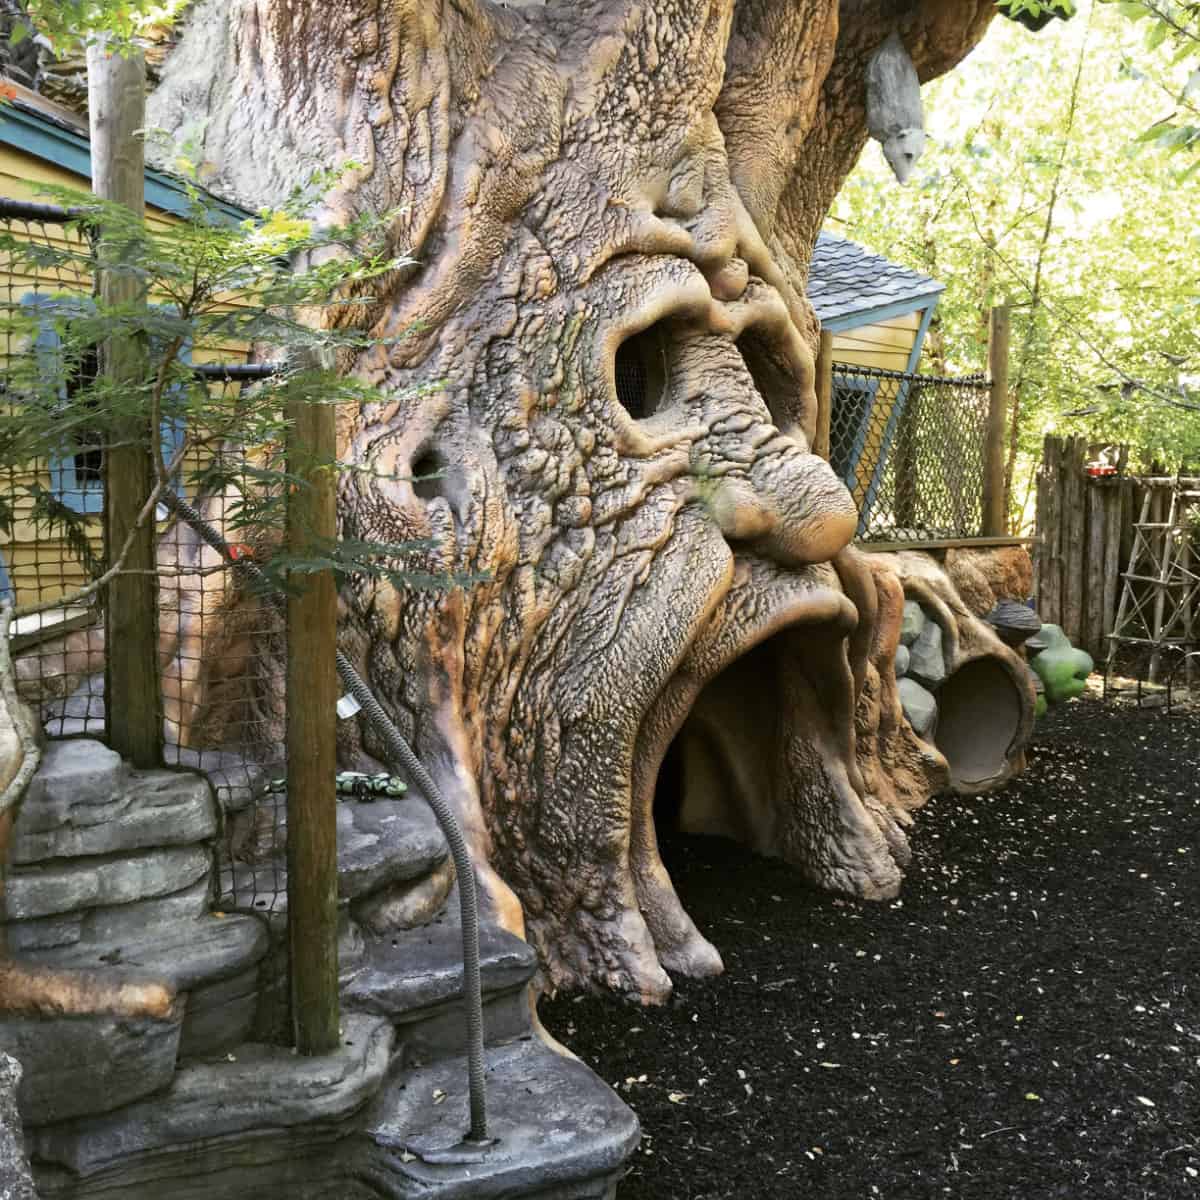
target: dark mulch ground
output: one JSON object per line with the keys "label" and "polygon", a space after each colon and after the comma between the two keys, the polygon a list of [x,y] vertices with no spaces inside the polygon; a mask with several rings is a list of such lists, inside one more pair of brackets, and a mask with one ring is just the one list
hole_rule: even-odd
{"label": "dark mulch ground", "polygon": [[879,905],[847,902],[806,890],[787,868],[717,839],[683,838],[667,847],[668,866],[688,909],[725,958],[726,975],[711,983],[681,983],[670,1007],[646,1011],[603,998],[562,996],[541,1006],[544,1023],[610,1082],[639,1114],[645,1134],[621,1200],[762,1200],[769,1197],[870,1198],[1164,1198],[1200,1196],[1200,718],[1107,708],[1087,697],[1053,713],[1039,727],[1028,773],[1001,794],[973,800],[938,798],[918,818],[912,863],[901,901]]}

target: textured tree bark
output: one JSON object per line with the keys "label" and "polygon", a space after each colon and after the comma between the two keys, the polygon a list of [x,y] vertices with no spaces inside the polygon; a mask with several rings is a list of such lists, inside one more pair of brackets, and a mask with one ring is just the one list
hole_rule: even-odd
{"label": "textured tree bark", "polygon": [[[547,983],[601,985],[660,1001],[671,988],[666,968],[696,975],[720,970],[720,958],[683,911],[658,854],[655,822],[661,763],[709,683],[752,653],[774,665],[760,687],[772,719],[770,788],[756,789],[750,747],[721,743],[763,849],[795,859],[816,883],[863,896],[896,893],[908,811],[945,773],[945,763],[915,742],[887,680],[902,604],[896,578],[847,552],[857,513],[827,464],[814,454],[816,322],[803,288],[816,229],[865,141],[865,63],[884,37],[898,30],[924,79],[953,66],[981,35],[993,11],[991,0],[598,0],[512,8],[476,0],[349,0],[321,5],[245,0],[200,4],[151,104],[151,124],[182,131],[199,117],[215,190],[257,206],[280,198],[314,167],[355,162],[319,208],[323,218],[387,213],[392,246],[413,257],[342,315],[388,341],[343,364],[378,389],[378,401],[339,418],[340,451],[370,470],[345,474],[338,488],[343,533],[373,540],[429,539],[434,548],[408,565],[472,580],[440,594],[354,579],[342,591],[341,645],[389,708],[464,819],[493,911],[538,947]],[[385,753],[370,729],[341,724],[344,765],[368,765]]]}

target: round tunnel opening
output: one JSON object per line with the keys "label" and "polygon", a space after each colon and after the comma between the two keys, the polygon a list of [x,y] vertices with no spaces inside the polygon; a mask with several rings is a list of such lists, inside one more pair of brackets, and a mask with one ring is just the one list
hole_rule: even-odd
{"label": "round tunnel opening", "polygon": [[935,744],[949,764],[952,785],[969,787],[987,783],[1004,775],[1009,767],[1008,757],[1019,730],[1021,715],[1021,699],[1014,680],[997,659],[986,657],[968,663],[946,679],[937,693],[938,717]]}

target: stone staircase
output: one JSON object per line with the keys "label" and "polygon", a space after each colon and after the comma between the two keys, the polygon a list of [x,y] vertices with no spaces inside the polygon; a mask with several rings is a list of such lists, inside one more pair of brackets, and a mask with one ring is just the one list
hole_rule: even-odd
{"label": "stone staircase", "polygon": [[298,1057],[284,1044],[287,1021],[286,867],[277,811],[269,853],[218,866],[214,850],[222,822],[205,778],[178,771],[132,771],[98,742],[52,742],[17,817],[8,887],[9,942],[15,958],[56,970],[85,970],[107,988],[161,983],[174,1000],[159,1016],[0,1016],[0,1045],[25,1067],[17,1095],[40,1196],[148,1200],[238,1197],[537,1197],[546,1200],[595,1200],[612,1195],[639,1134],[633,1114],[586,1067],[549,1047],[536,1033],[528,991],[536,959],[525,942],[485,922],[481,935],[489,1107],[496,1144],[474,1162],[439,1153],[459,1141],[468,1124],[458,898],[444,840],[422,799],[341,800],[338,809],[343,1043],[335,1054],[317,1058]]}

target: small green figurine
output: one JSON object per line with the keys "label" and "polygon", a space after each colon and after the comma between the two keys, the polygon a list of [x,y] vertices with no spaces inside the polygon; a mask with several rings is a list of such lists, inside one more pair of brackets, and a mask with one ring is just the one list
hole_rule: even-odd
{"label": "small green figurine", "polygon": [[1053,624],[1043,624],[1038,634],[1025,643],[1031,654],[1029,665],[1044,685],[1046,703],[1053,705],[1080,695],[1086,686],[1086,681],[1094,666],[1093,658],[1084,651],[1073,647],[1060,627]]}

